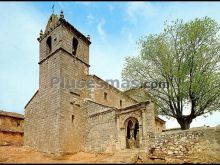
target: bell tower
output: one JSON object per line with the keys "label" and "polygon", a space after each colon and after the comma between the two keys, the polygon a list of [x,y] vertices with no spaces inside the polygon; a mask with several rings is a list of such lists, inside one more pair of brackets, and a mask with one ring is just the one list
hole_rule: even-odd
{"label": "bell tower", "polygon": [[85,140],[86,114],[82,107],[83,101],[87,96],[87,91],[86,86],[82,86],[78,87],[78,82],[86,82],[89,72],[89,53],[90,37],[86,37],[73,26],[65,20],[63,11],[61,11],[60,15],[52,14],[49,19],[45,29],[40,31],[40,35],[38,39],[40,47],[39,60],[39,89],[33,97],[25,107],[25,133],[24,144],[33,147],[40,151],[55,153],[58,152],[76,152],[82,150]]}
{"label": "bell tower", "polygon": [[[74,27],[64,19],[64,16],[63,11],[61,11],[59,19],[57,15],[53,14],[50,17],[47,24],[45,29],[44,32],[41,30],[39,39],[38,40],[40,44],[40,56],[39,60],[40,68],[42,68],[41,67],[44,62],[49,62],[49,59],[57,59],[57,60],[61,58],[65,55],[67,55],[71,57],[72,65],[75,65],[76,61],[83,67],[83,71],[87,76],[89,72],[89,45],[91,44],[89,35],[86,37],[81,33]],[[44,70],[42,69],[40,69],[40,87],[44,87],[44,82],[42,82],[42,76],[44,76]],[[72,77],[74,75],[68,75]],[[63,70],[62,68],[58,68]],[[41,70],[43,71],[42,73]]]}

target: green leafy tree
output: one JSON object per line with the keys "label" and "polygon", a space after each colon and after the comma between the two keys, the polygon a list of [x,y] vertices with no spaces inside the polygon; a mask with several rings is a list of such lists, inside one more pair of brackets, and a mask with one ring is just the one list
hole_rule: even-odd
{"label": "green leafy tree", "polygon": [[169,87],[165,88],[160,87],[147,89],[150,94],[156,98],[158,107],[159,114],[175,118],[181,126],[181,129],[189,129],[192,120],[199,116],[219,110],[220,106],[220,39],[218,35],[219,31],[219,26],[216,21],[208,17],[200,19],[197,18],[191,21],[185,23],[181,20],[174,21],[170,24],[165,23],[163,32],[158,34],[154,34],[141,38],[138,43],[140,47],[140,54],[136,57],[127,57],[125,65],[122,71],[122,79],[128,81],[137,81],[142,85],[147,82],[167,82]]}

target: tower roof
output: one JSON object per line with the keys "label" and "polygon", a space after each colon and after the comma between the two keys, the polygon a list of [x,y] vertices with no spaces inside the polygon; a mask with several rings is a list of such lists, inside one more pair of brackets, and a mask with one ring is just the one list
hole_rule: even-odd
{"label": "tower roof", "polygon": [[72,25],[64,19],[64,15],[62,11],[61,12],[60,17],[59,17],[55,14],[51,14],[51,16],[49,18],[48,22],[44,31],[44,33],[41,32],[40,34],[40,38],[39,36],[38,41],[40,41],[44,38],[49,35],[51,31],[62,24],[63,25],[65,26],[74,33],[76,34],[76,36],[80,38],[88,44],[90,45],[91,44],[90,37],[87,37],[80,32]]}
{"label": "tower roof", "polygon": [[50,31],[55,28],[59,20],[58,16],[54,14],[52,14],[49,19],[45,29],[44,32],[45,33],[49,31]]}

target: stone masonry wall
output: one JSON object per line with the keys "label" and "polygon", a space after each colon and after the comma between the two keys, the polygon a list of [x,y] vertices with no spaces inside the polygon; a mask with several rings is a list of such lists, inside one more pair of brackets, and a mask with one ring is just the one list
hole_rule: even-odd
{"label": "stone masonry wall", "polygon": [[2,115],[0,113],[0,146],[3,145],[23,145],[23,141],[24,123],[24,119],[22,118],[17,118],[12,116]]}
{"label": "stone masonry wall", "polygon": [[19,132],[7,131],[2,131],[0,128],[0,146],[9,145],[23,145],[23,132]]}
{"label": "stone masonry wall", "polygon": [[114,109],[94,103],[88,100],[86,104],[87,108],[87,112],[88,116],[87,123],[87,137],[86,141],[85,150],[87,152],[112,152],[116,150],[116,135],[117,129],[116,124],[115,113]]}
{"label": "stone masonry wall", "polygon": [[30,103],[25,109],[24,139],[24,145],[26,145],[34,148],[39,151],[54,153],[59,151],[59,141],[58,137],[59,133],[58,128],[59,104],[59,90],[47,90],[47,92],[43,93],[38,93]]}
{"label": "stone masonry wall", "polygon": [[[64,86],[60,88],[60,107],[59,130],[60,134],[59,135],[61,148],[60,149],[61,152],[76,152],[81,151],[85,143],[86,121],[86,111],[83,107],[83,101],[85,97],[86,99],[87,93],[86,86],[80,89],[80,88],[75,87],[71,86],[69,89],[69,87],[64,85]],[[86,65],[81,62],[77,60],[75,60],[64,52],[63,52],[61,56],[62,61],[61,66],[61,77],[63,77],[68,80],[81,80],[86,81],[87,75],[85,71],[88,69]]]}
{"label": "stone masonry wall", "polygon": [[150,144],[147,148],[150,154],[160,157],[173,158],[183,159],[195,153],[199,156],[199,153],[209,153],[209,154],[213,153],[213,156],[217,154],[220,155],[220,127],[216,127],[212,128],[201,128],[186,130],[182,130],[166,132],[155,134],[156,135],[151,134],[150,136],[151,140]]}
{"label": "stone masonry wall", "polygon": [[155,132],[162,132],[162,130],[165,130],[165,123],[162,123],[155,119]]}
{"label": "stone masonry wall", "polygon": [[88,64],[89,64],[89,45],[83,41],[83,40],[70,30],[68,29],[63,25],[62,26],[62,41],[65,41],[63,42],[62,43],[62,48],[63,48],[68,52],[72,54],[72,43],[73,37],[77,39],[79,43],[78,44],[76,54],[75,56],[84,62]]}
{"label": "stone masonry wall", "polygon": [[[91,82],[95,82],[93,89],[92,87],[88,90],[90,90],[90,98],[94,101],[101,104],[113,107],[120,108],[124,108],[132,105],[137,103],[137,102],[114,87],[108,84],[108,83],[94,75],[95,76],[89,76],[89,80],[90,78]],[[107,97],[105,100],[104,96],[104,93],[107,93]],[[120,103],[120,99],[121,101],[121,106]]]}
{"label": "stone masonry wall", "polygon": [[8,128],[6,129],[18,130],[23,131],[24,125],[24,119],[17,118],[13,117],[0,115],[0,128],[3,127]]}
{"label": "stone masonry wall", "polygon": [[[40,151],[54,153],[58,152],[60,147],[59,142],[59,127],[58,122],[60,114],[60,88],[52,86],[51,81],[53,77],[59,77],[60,73],[60,66],[61,52],[59,51],[52,56],[39,64],[40,77],[39,78],[39,88],[38,92],[30,102],[25,108],[24,144],[25,145],[32,147]],[[40,44],[40,61],[50,54],[45,55],[46,51],[45,46],[45,42],[47,38],[44,38]],[[52,31],[50,35],[54,36],[55,34],[59,36],[60,27],[59,27]],[[53,45],[53,40],[52,42],[52,48],[51,55],[55,52],[58,47],[59,43]],[[54,40],[54,37],[51,38]]]}
{"label": "stone masonry wall", "polygon": [[[82,150],[85,144],[86,122],[86,111],[83,107],[83,102],[86,97],[87,99],[87,86],[82,85],[78,82],[86,82],[89,69],[88,62],[89,64],[89,45],[84,42],[83,40],[78,37],[69,29],[62,25],[62,47],[63,49],[60,56],[61,60],[60,69],[60,77],[65,81],[60,84],[60,110],[59,125],[59,129],[60,135],[59,133],[60,152],[78,152]],[[78,38],[78,46],[76,51],[76,55],[72,55],[72,41],[73,37]]]}

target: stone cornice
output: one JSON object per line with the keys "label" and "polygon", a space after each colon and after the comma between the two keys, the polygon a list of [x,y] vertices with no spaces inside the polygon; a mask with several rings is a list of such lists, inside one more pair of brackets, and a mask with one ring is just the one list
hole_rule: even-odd
{"label": "stone cornice", "polygon": [[90,67],[90,65],[80,59],[76,56],[73,55],[61,47],[57,49],[51,53],[45,58],[43,59],[39,62],[37,63],[40,64],[41,64],[48,59],[54,55],[59,51],[60,51],[60,50],[65,52],[67,54],[73,58],[74,58],[84,64],[88,67]]}

